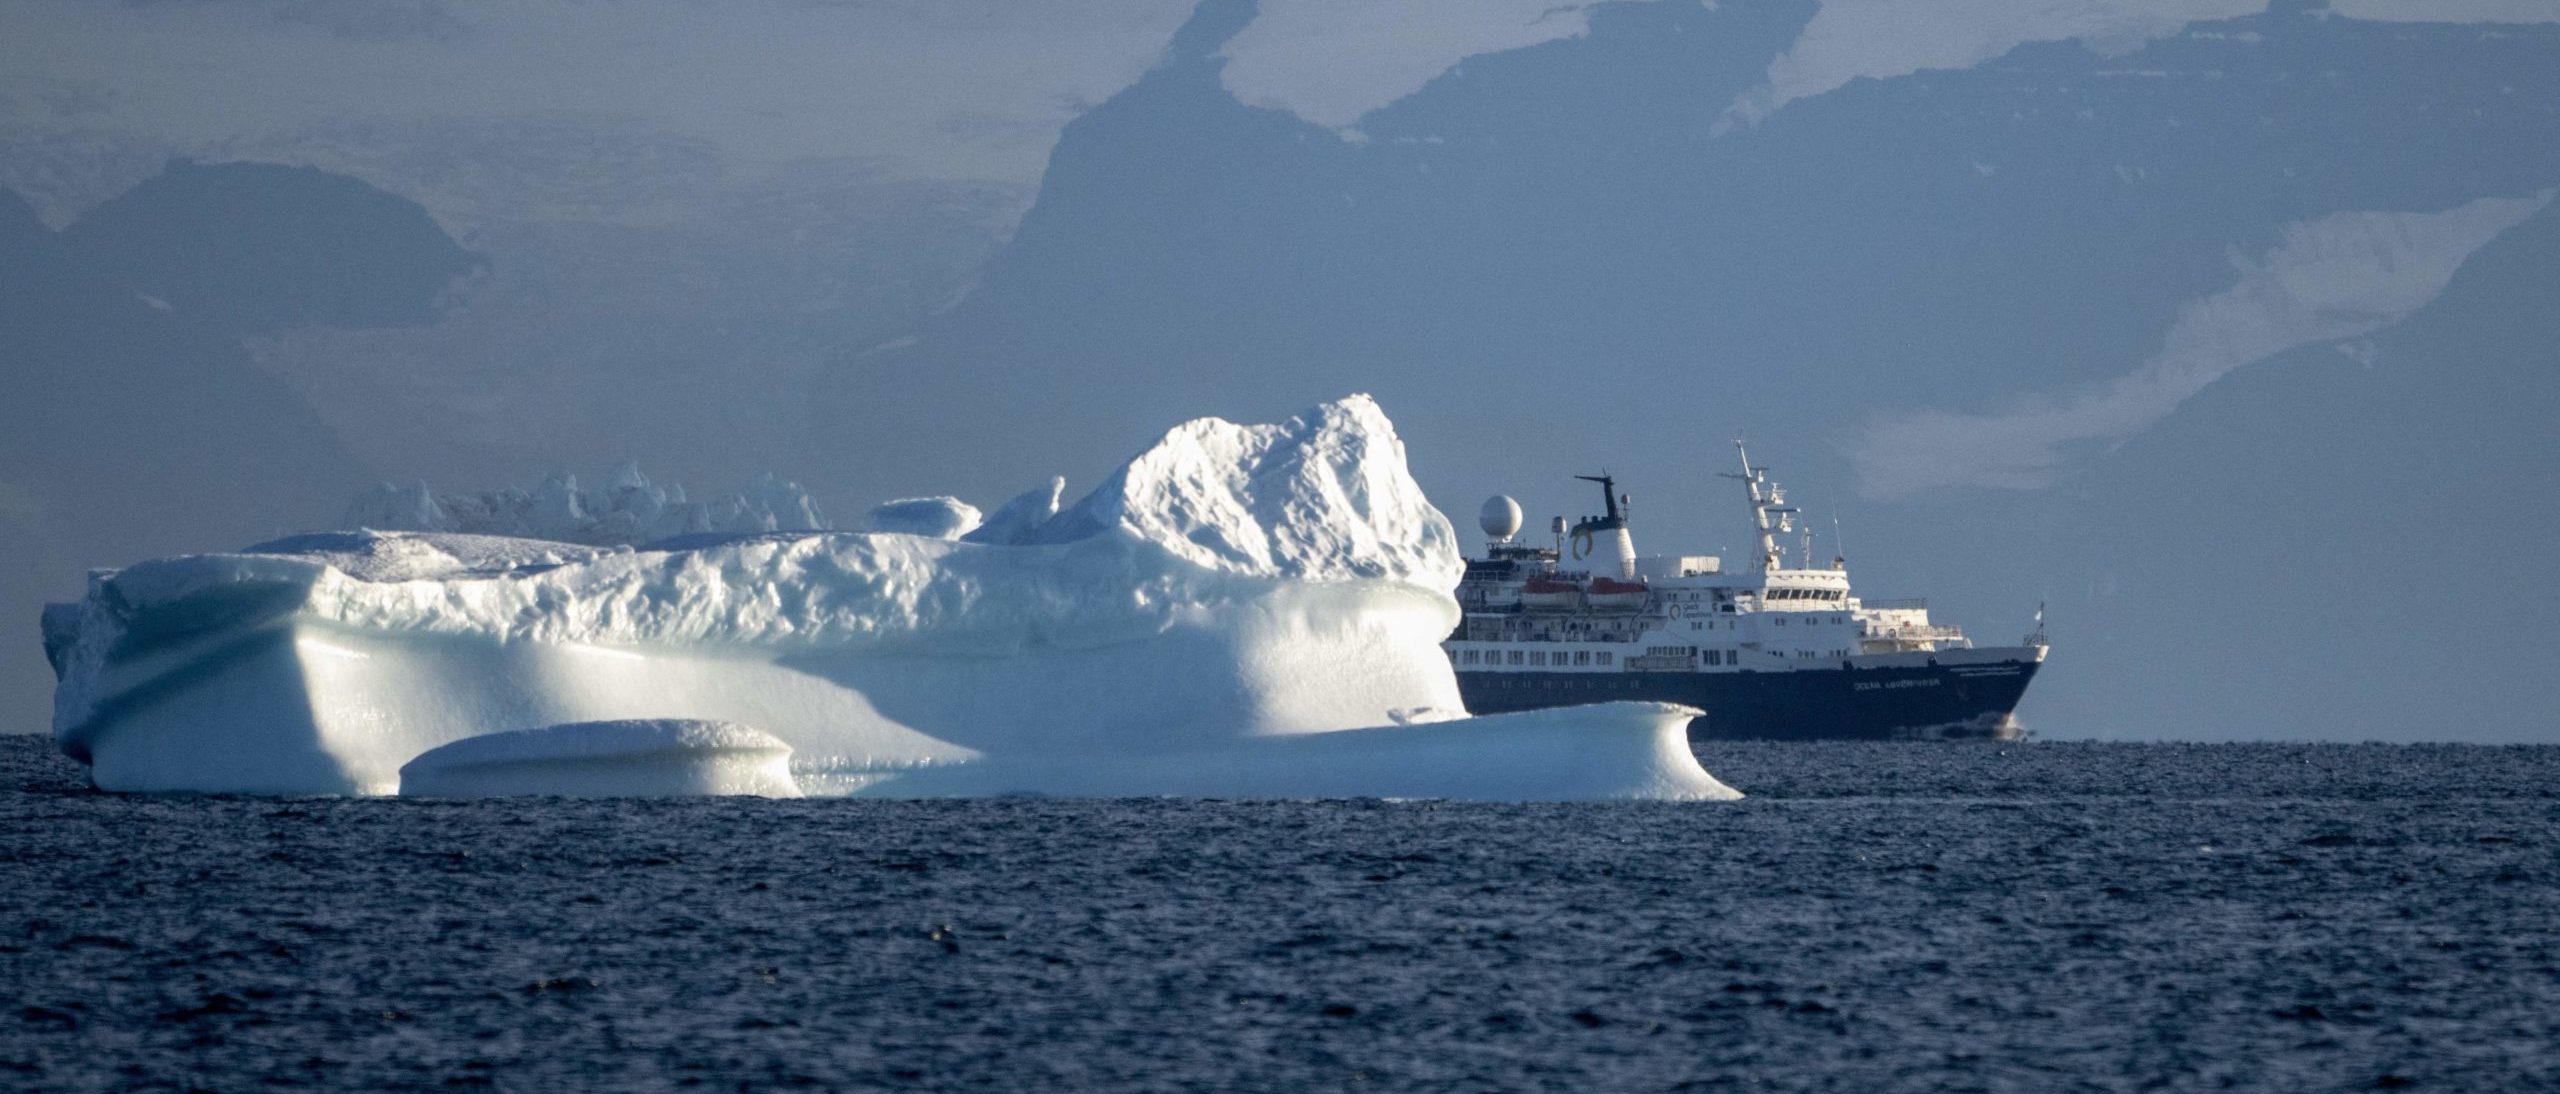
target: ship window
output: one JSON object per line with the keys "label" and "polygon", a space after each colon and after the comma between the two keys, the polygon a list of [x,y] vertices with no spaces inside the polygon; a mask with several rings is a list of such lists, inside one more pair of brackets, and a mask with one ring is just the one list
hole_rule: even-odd
{"label": "ship window", "polygon": [[1613,652],[1603,651],[1596,654],[1597,665],[1608,666],[1613,663],[1614,656]]}
{"label": "ship window", "polygon": [[1574,655],[1574,664],[1579,665],[1586,665],[1590,664],[1590,651],[1576,651]]}
{"label": "ship window", "polygon": [[1515,666],[1523,663],[1524,658],[1523,651],[1509,651],[1508,658],[1508,663]]}
{"label": "ship window", "polygon": [[1775,625],[1786,625],[1787,620],[1784,616],[1779,616],[1774,619]]}
{"label": "ship window", "polygon": [[1477,664],[1479,661],[1479,655],[1478,651],[1472,650],[1466,650],[1463,655],[1463,662],[1466,664]]}
{"label": "ship window", "polygon": [[1544,666],[1547,662],[1547,654],[1543,651],[1535,651],[1530,653],[1529,658],[1529,664],[1536,666]]}

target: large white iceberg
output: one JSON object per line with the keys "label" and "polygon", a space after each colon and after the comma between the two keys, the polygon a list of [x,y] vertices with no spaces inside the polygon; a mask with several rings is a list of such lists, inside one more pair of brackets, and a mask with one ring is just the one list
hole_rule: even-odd
{"label": "large white iceberg", "polygon": [[751,725],[789,745],[796,784],[807,793],[917,795],[1008,792],[1458,796],[1515,798],[1732,796],[1688,755],[1679,715],[1641,704],[1466,721],[1440,641],[1458,620],[1451,592],[1463,567],[1452,528],[1412,481],[1391,423],[1367,396],[1352,396],[1276,425],[1188,422],[1063,510],[1054,484],[1013,500],[963,539],[890,532],[691,536],[634,550],[501,537],[365,531],[298,536],[235,553],[176,557],[93,574],[86,599],[45,613],[46,647],[57,669],[55,736],[105,789],[391,794],[403,765],[432,749],[489,733],[615,719],[702,719]]}

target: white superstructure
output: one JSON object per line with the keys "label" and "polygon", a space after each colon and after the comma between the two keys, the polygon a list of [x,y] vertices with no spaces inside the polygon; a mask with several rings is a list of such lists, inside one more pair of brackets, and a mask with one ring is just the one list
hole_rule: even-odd
{"label": "white superstructure", "polygon": [[[1583,701],[1624,691],[1630,674],[1642,674],[1647,692],[1709,708],[1720,694],[1732,705],[1773,703],[1766,694],[1677,688],[1666,677],[1727,677],[1814,672],[1841,674],[1849,691],[1943,687],[1948,678],[1984,673],[2018,676],[2017,691],[2046,653],[2040,626],[2017,646],[1978,650],[1959,628],[1932,622],[1925,600],[1862,600],[1852,589],[1844,557],[1813,566],[1808,536],[1793,567],[1782,544],[1798,532],[1798,512],[1737,441],[1742,471],[1725,475],[1743,484],[1754,550],[1745,569],[1728,572],[1714,555],[1636,555],[1626,517],[1629,501],[1607,476],[1579,476],[1603,484],[1607,513],[1559,530],[1554,548],[1514,543],[1506,529],[1494,536],[1484,559],[1472,560],[1457,592],[1464,619],[1444,645],[1472,709]],[[1865,670],[1919,670],[1911,679],[1857,676]],[[1497,499],[1486,512],[1509,511],[1509,499]],[[1522,697],[1518,689],[1535,686],[1542,694]]]}

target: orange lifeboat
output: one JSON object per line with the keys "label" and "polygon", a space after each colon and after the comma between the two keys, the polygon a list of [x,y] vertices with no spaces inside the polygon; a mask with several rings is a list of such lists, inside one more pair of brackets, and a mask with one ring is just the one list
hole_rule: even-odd
{"label": "orange lifeboat", "polygon": [[1594,577],[1588,589],[1588,602],[1593,609],[1608,611],[1630,611],[1642,608],[1650,591],[1646,583],[1621,581],[1604,577]]}
{"label": "orange lifeboat", "polygon": [[1523,586],[1520,599],[1523,606],[1532,610],[1569,610],[1578,606],[1582,598],[1582,588],[1572,581],[1551,577],[1529,579]]}

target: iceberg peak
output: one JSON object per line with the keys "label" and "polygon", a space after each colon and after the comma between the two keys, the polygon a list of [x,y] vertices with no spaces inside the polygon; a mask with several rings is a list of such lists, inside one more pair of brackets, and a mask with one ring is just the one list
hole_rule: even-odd
{"label": "iceberg peak", "polygon": [[1035,543],[1064,543],[1122,528],[1199,566],[1227,572],[1308,580],[1393,579],[1444,589],[1454,587],[1464,567],[1455,530],[1410,477],[1402,443],[1382,409],[1366,394],[1354,394],[1272,425],[1241,425],[1210,416],[1183,423],[1120,467],[1085,497],[1042,525],[1028,539]]}

